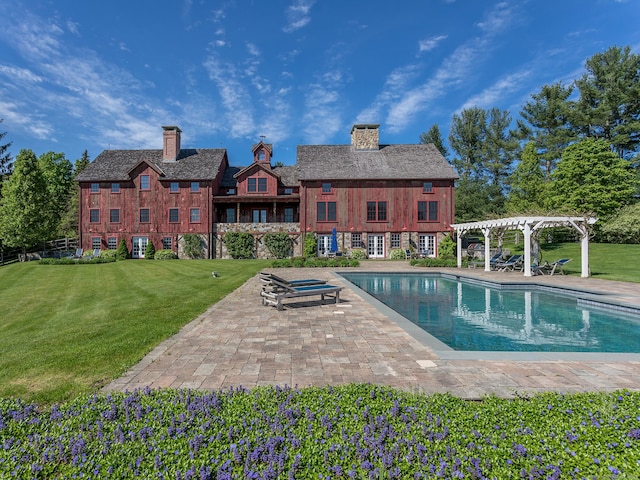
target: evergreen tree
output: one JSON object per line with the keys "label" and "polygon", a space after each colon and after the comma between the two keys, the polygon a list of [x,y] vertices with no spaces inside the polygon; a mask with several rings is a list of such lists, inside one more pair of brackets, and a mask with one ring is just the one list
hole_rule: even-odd
{"label": "evergreen tree", "polygon": [[38,161],[32,150],[22,150],[17,156],[13,173],[5,183],[3,196],[0,202],[0,235],[5,245],[12,247],[20,247],[24,250],[48,239],[50,220],[49,210],[50,202],[45,178],[38,165]]}
{"label": "evergreen tree", "polygon": [[[12,171],[13,167],[12,158],[8,150],[12,143],[10,142],[6,144],[0,143],[0,195],[0,199],[2,196],[2,186],[4,181],[8,178]],[[0,142],[5,137],[7,132],[0,132]],[[4,119],[0,119],[0,123],[2,123]]]}
{"label": "evergreen tree", "polygon": [[443,157],[448,158],[449,153],[444,144],[443,138],[442,138],[438,124],[433,124],[428,131],[421,134],[419,139],[421,144],[432,144],[439,150]]}
{"label": "evergreen tree", "polygon": [[482,109],[473,106],[473,108],[462,110],[460,115],[454,114],[452,118],[452,124],[449,136],[449,143],[456,155],[452,162],[461,178],[468,179],[481,177],[483,164],[483,148],[486,137],[486,112]]}
{"label": "evergreen tree", "polygon": [[549,178],[557,162],[561,157],[563,150],[577,137],[572,124],[573,105],[569,99],[573,91],[573,87],[566,87],[559,83],[551,85],[544,85],[539,93],[532,95],[532,100],[525,103],[520,113],[523,119],[517,122],[520,134],[523,139],[533,141],[544,164],[545,178]]}
{"label": "evergreen tree", "polygon": [[509,176],[513,163],[517,156],[519,147],[519,143],[514,134],[509,131],[509,127],[511,123],[511,117],[508,111],[492,108],[489,113],[484,146],[483,157],[484,169],[489,181],[503,191],[505,186],[505,179]]}
{"label": "evergreen tree", "polygon": [[583,135],[607,140],[621,158],[630,158],[636,153],[640,142],[640,55],[632,54],[630,47],[621,48],[614,46],[602,53],[598,53],[586,61],[586,72],[576,83],[580,95],[577,105],[576,124]]}

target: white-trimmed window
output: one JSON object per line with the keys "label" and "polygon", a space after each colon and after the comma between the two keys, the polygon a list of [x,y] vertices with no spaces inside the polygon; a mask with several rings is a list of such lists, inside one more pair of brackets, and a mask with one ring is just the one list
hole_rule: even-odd
{"label": "white-trimmed window", "polygon": [[401,248],[401,234],[399,233],[391,233],[390,236],[391,249],[396,249]]}
{"label": "white-trimmed window", "polygon": [[163,237],[162,240],[162,248],[167,250],[172,249],[172,237]]}
{"label": "white-trimmed window", "polygon": [[101,249],[101,238],[99,237],[92,237],[92,249],[96,250]]}
{"label": "white-trimmed window", "polygon": [[117,237],[108,237],[107,242],[107,246],[109,250],[113,250],[117,249]]}

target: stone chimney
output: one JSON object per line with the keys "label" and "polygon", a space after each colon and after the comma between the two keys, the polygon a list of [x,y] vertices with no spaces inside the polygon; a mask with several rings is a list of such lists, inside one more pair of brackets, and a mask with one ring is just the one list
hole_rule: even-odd
{"label": "stone chimney", "polygon": [[379,124],[360,124],[358,125],[354,125],[351,131],[351,143],[354,149],[359,150],[379,150]]}
{"label": "stone chimney", "polygon": [[179,127],[175,126],[163,126],[163,161],[176,161],[179,155],[181,146],[180,142],[181,140],[181,131]]}

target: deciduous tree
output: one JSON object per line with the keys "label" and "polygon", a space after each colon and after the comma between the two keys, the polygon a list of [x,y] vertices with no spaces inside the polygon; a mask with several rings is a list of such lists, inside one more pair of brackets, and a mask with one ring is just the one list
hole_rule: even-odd
{"label": "deciduous tree", "polygon": [[66,159],[63,153],[48,152],[38,157],[38,167],[41,171],[46,183],[48,198],[47,211],[49,214],[47,222],[50,237],[55,236],[58,232],[58,228],[60,224],[63,214],[69,207],[73,184],[73,167],[70,161]]}
{"label": "deciduous tree", "polygon": [[511,188],[509,193],[506,207],[509,212],[517,214],[528,213],[540,213],[543,209],[545,199],[544,195],[546,184],[536,147],[534,142],[529,142],[525,147],[522,153],[520,161],[509,179]]}
{"label": "deciduous tree", "polygon": [[45,177],[39,167],[37,158],[32,150],[21,150],[16,159],[13,172],[5,184],[3,197],[0,201],[0,235],[5,245],[12,247],[20,247],[24,250],[48,239],[49,230],[49,199]]}
{"label": "deciduous tree", "polygon": [[594,214],[601,218],[606,219],[611,216],[621,207],[632,202],[632,196],[636,188],[637,179],[628,162],[620,157],[611,150],[609,142],[603,139],[587,138],[566,147],[561,159],[552,175],[552,183],[548,192],[548,204],[552,209],[569,213],[577,213]]}

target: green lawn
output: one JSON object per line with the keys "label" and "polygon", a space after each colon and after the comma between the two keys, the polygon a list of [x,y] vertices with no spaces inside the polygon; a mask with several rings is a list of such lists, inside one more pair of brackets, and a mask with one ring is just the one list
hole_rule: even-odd
{"label": "green lawn", "polygon": [[[261,260],[194,260],[190,261],[133,261],[88,265],[40,265],[35,262],[14,264],[0,268],[0,394],[0,398],[19,397],[25,400],[47,403],[69,400],[83,393],[92,392],[120,375],[139,360],[154,347],[272,262]],[[214,270],[220,274],[218,278],[211,277]]]}
{"label": "green lawn", "polygon": [[[190,261],[134,261],[89,265],[40,265],[34,262],[16,264],[0,267],[0,398],[15,397],[40,403],[49,403],[70,400],[81,394],[95,391],[127,370],[158,344],[272,262],[267,260],[196,260]],[[591,271],[594,277],[640,283],[640,245],[590,244]],[[546,244],[541,247],[543,260],[551,261],[565,257],[574,259],[565,268],[566,273],[580,275],[580,245],[576,244]],[[221,275],[215,279],[210,273],[215,270]]]}
{"label": "green lawn", "polygon": [[[640,245],[601,244],[589,243],[589,260],[591,275],[595,278],[640,283]],[[542,261],[552,262],[561,258],[572,258],[571,262],[564,267],[565,273],[569,274],[580,275],[581,267],[581,252],[579,243],[564,243],[560,244],[541,244]]]}

